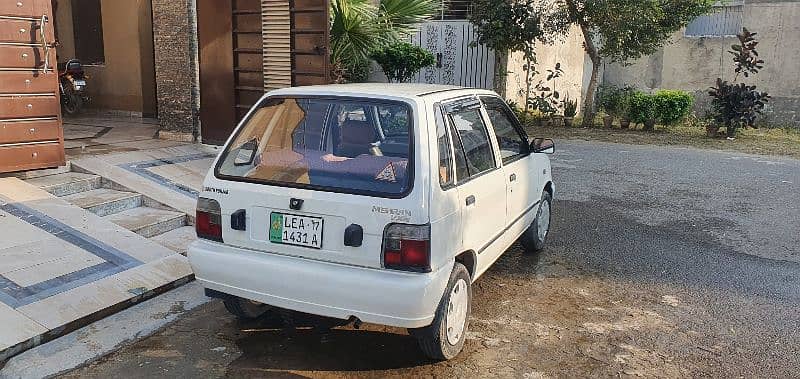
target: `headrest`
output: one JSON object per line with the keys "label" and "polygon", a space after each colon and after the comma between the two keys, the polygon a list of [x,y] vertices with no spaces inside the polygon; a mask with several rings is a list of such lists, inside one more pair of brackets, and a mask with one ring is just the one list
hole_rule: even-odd
{"label": "headrest", "polygon": [[351,120],[346,120],[342,125],[340,133],[342,142],[352,144],[367,144],[375,142],[376,138],[376,134],[374,129],[369,122],[365,121]]}

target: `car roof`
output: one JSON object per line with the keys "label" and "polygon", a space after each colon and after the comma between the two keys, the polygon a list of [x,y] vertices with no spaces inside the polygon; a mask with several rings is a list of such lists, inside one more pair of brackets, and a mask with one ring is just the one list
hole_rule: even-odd
{"label": "car roof", "polygon": [[396,98],[414,99],[424,97],[435,97],[434,102],[444,98],[449,98],[479,93],[484,94],[493,94],[493,92],[486,90],[447,85],[412,83],[354,83],[352,84],[342,84],[307,86],[291,87],[271,91],[268,95],[299,96],[335,96],[372,97],[385,98],[389,97]]}

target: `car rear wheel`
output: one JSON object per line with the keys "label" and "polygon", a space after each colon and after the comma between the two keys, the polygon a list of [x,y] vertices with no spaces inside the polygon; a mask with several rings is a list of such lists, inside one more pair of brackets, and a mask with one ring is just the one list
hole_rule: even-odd
{"label": "car rear wheel", "polygon": [[260,317],[270,309],[269,305],[264,304],[241,298],[230,298],[224,300],[225,308],[232,314],[238,318],[244,320],[251,320]]}
{"label": "car rear wheel", "polygon": [[471,289],[471,278],[466,268],[460,263],[455,263],[446,289],[437,309],[433,323],[427,327],[408,330],[416,338],[421,349],[428,357],[437,360],[450,360],[459,354],[463,347],[468,327],[468,320],[470,312],[472,294]]}
{"label": "car rear wheel", "polygon": [[534,253],[540,251],[544,248],[549,232],[551,219],[552,201],[552,195],[548,192],[544,191],[537,213],[535,220],[523,234],[520,239],[520,241],[526,253]]}

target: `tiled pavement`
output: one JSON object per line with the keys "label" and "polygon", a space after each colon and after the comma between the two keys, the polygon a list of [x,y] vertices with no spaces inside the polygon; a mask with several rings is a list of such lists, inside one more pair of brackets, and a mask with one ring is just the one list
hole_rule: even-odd
{"label": "tiled pavement", "polygon": [[0,241],[0,359],[27,348],[111,310],[116,306],[131,301],[188,277],[191,273],[187,260],[182,255],[134,233],[17,178],[0,178],[0,228],[4,237]]}
{"label": "tiled pavement", "polygon": [[153,119],[103,116],[78,116],[64,119],[64,127],[65,149],[68,160],[90,155],[94,155],[159,148],[183,145],[186,143],[154,139],[158,129],[158,121]]}
{"label": "tiled pavement", "polygon": [[[118,310],[160,290],[185,282],[192,275],[187,260],[177,252],[187,241],[186,227],[152,237],[141,231],[135,233],[126,229],[125,213],[105,214],[80,202],[100,203],[115,190],[96,189],[93,199],[73,198],[48,188],[48,177],[24,180],[14,177],[0,178],[0,324],[0,360]],[[216,153],[215,148],[152,139],[158,126],[146,120],[123,119],[83,118],[65,121],[66,147],[72,170],[80,173],[60,175],[100,175],[102,180],[184,213],[190,221],[194,213],[196,194]]]}
{"label": "tiled pavement", "polygon": [[187,214],[193,216],[195,209],[195,201],[203,180],[216,155],[214,148],[200,145],[183,145],[179,146],[150,150],[144,150],[81,158],[71,161],[74,169],[94,173]]}

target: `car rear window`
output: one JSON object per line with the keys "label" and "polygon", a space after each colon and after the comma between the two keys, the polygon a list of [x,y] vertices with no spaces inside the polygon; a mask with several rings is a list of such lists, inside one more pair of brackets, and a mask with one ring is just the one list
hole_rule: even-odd
{"label": "car rear window", "polygon": [[400,197],[410,190],[412,172],[411,155],[412,128],[410,107],[405,103],[364,99],[310,98],[267,98],[259,104],[225,149],[216,169],[217,177],[258,183],[388,197]]}

